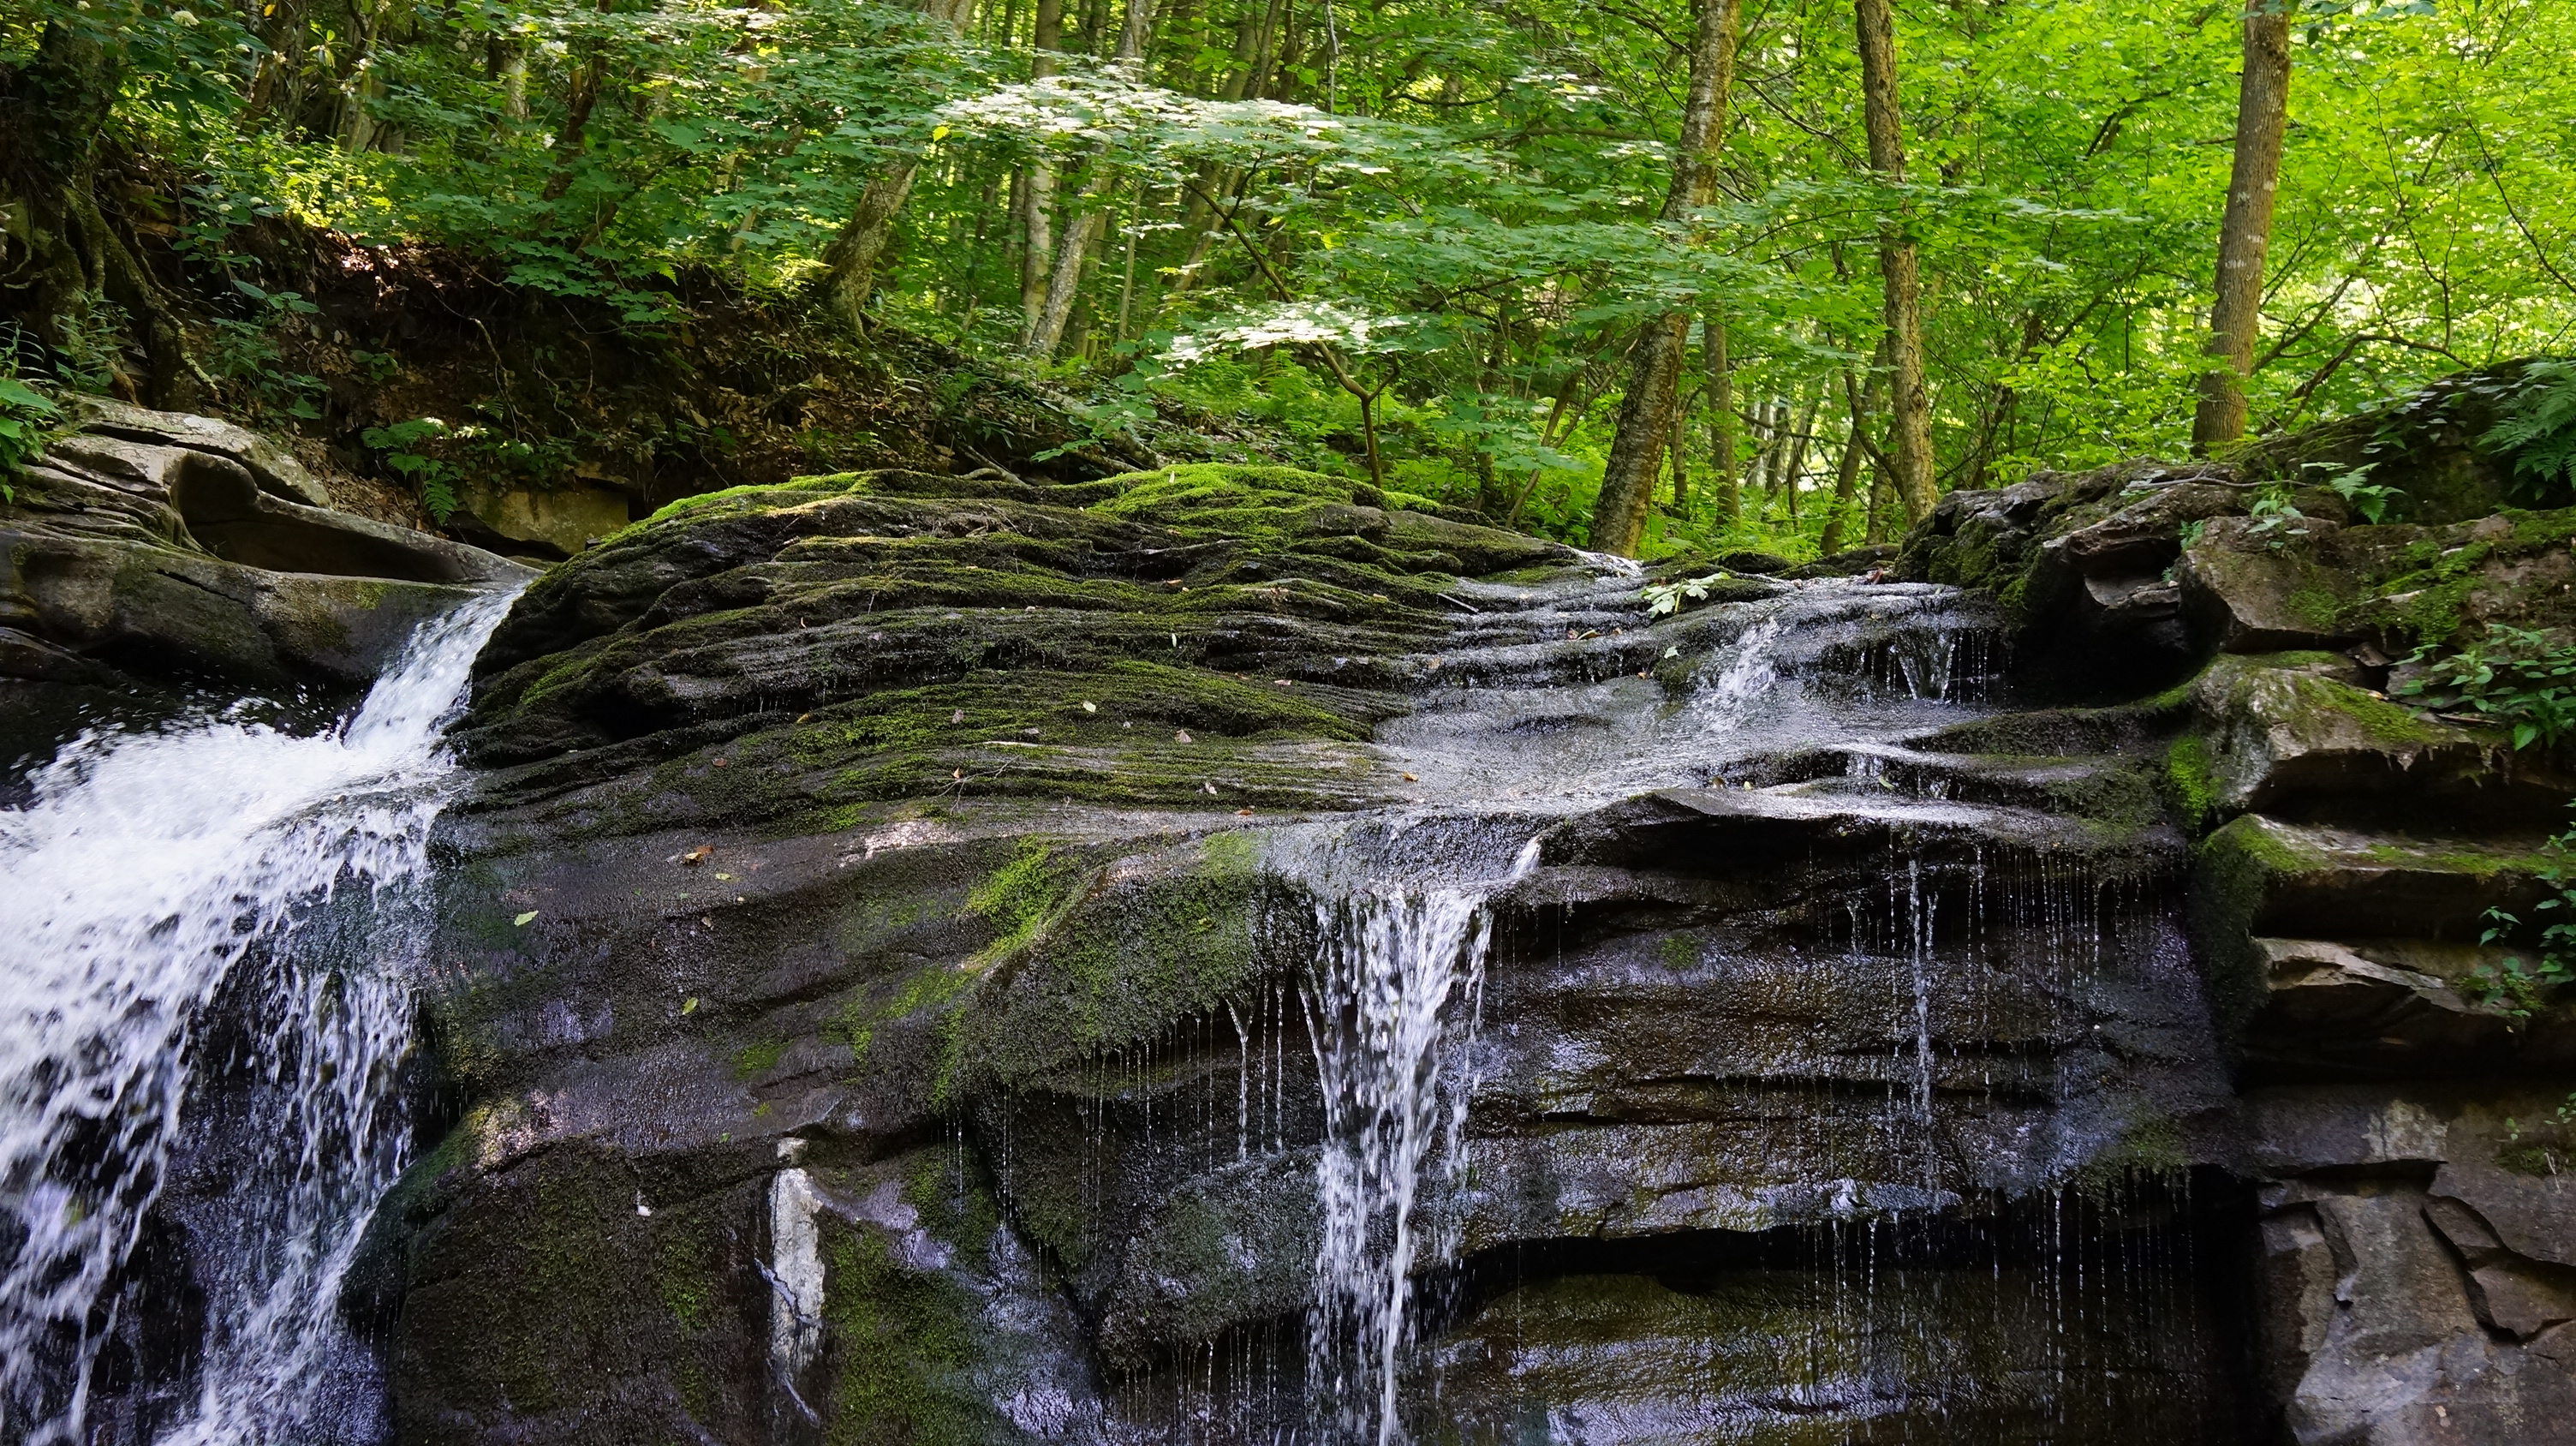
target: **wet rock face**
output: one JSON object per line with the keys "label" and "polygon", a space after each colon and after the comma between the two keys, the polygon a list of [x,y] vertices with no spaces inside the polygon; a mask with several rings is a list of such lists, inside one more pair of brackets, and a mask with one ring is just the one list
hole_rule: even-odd
{"label": "wet rock face", "polygon": [[[2459,646],[2497,622],[2568,637],[2571,511],[2501,512],[2505,467],[2477,451],[2477,394],[2410,401],[2376,435],[2349,427],[2274,446],[2216,477],[2143,476],[2137,468],[2032,483],[2008,506],[1960,501],[1949,524],[1916,535],[1909,555],[1920,568],[2038,595],[2053,564],[2130,516],[2200,514],[2164,543],[2178,616],[2204,661],[2189,683],[2124,711],[2160,720],[2166,795],[2197,837],[2187,894],[2194,946],[2240,1101],[2238,1174],[2257,1187],[2261,1380],[2279,1434],[2302,1443],[2569,1439],[2564,1185],[2554,1169],[2576,1074],[2576,1014],[2556,990],[2529,987],[2530,938],[2493,936],[2492,908],[2529,919],[2552,892],[2542,840],[2563,828],[2571,781],[2558,761],[2465,720],[2426,716],[2389,699],[2418,643]],[[2365,462],[2406,494],[2401,516],[2373,525],[2319,490],[2290,493],[2298,514],[2253,515],[2247,495],[2308,465]],[[2190,494],[2214,481],[2238,488],[2236,503],[2211,510]],[[2070,645],[2035,621],[2025,648]],[[2082,672],[2038,665],[2059,687]]]}
{"label": "wet rock face", "polygon": [[422,619],[453,607],[470,590],[516,582],[527,570],[462,544],[331,510],[321,484],[275,442],[213,419],[149,411],[100,399],[81,399],[82,430],[55,443],[14,486],[15,502],[0,506],[0,740],[0,755],[40,755],[87,718],[167,711],[170,684],[210,686],[229,699],[243,692],[344,691],[365,685]]}
{"label": "wet rock face", "polygon": [[[1484,949],[1446,955],[1414,1177],[1416,1335],[1400,1349],[1398,1407],[1417,1435],[1809,1437],[1973,1420],[1993,1440],[2252,1440],[2234,1257],[2254,1202],[2228,1175],[2234,1101],[2186,932],[2189,841],[2161,800],[2163,713],[2016,716],[2006,615],[1937,586],[1742,576],[1707,606],[1650,622],[1621,570],[1305,474],[1186,468],[1061,487],[883,473],[706,501],[655,520],[548,574],[488,651],[465,739],[483,782],[451,818],[447,968],[431,1004],[464,1119],[385,1210],[374,1279],[407,1282],[386,1343],[403,1440],[1259,1438],[1308,1429],[1352,1362],[1311,1352],[1306,1321],[1335,1228],[1317,1179],[1340,1134],[1317,1043],[1358,1019],[1315,971],[1422,934],[1422,898],[1472,885]],[[1394,1217],[1374,1215],[1357,1248],[1384,1248]]]}
{"label": "wet rock face", "polygon": [[[2497,994],[2484,911],[2530,905],[2568,783],[2491,735],[2389,701],[2389,658],[2493,617],[2551,626],[2567,515],[2259,527],[2238,472],[2137,466],[1954,498],[1906,550],[1918,583],[1737,567],[1702,606],[1650,620],[1630,572],[1344,482],[1265,469],[1183,468],[1067,485],[882,472],[696,500],[607,540],[538,582],[486,654],[464,741],[481,781],[445,827],[448,939],[427,1008],[461,1120],[384,1208],[367,1276],[402,1441],[1272,1440],[1349,1417],[1381,1369],[1311,1332],[1320,1260],[1411,1249],[1395,1409],[1422,1439],[2374,1442],[2567,1439],[2571,1016]],[[1326,1184],[1353,1140],[1344,1050],[1373,1017],[1325,965],[1365,957],[1427,968],[1440,1028],[1404,1072],[1408,1130],[1355,1225]]]}

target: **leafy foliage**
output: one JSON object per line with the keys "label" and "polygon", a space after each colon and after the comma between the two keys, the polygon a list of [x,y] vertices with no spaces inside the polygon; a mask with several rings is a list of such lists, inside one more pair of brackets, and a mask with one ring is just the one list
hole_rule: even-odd
{"label": "leafy foliage", "polygon": [[27,464],[43,452],[62,413],[56,403],[16,375],[14,364],[8,374],[0,374],[0,501],[15,501],[11,480],[22,474]]}
{"label": "leafy foliage", "polygon": [[2392,690],[2425,711],[2469,715],[2508,730],[2516,750],[2537,744],[2554,749],[2576,732],[2576,648],[2554,643],[2545,633],[2490,622],[2482,639],[2444,657],[2428,644],[2408,661],[2425,665],[2420,673]]}
{"label": "leafy foliage", "polygon": [[461,503],[456,489],[462,475],[454,465],[428,451],[431,444],[452,434],[452,430],[439,418],[423,416],[386,427],[365,429],[361,434],[362,443],[381,452],[385,463],[418,489],[424,509],[442,525]]}
{"label": "leafy foliage", "polygon": [[2364,463],[2356,466],[2337,468],[2321,463],[2308,463],[2307,467],[2327,469],[2321,484],[2341,498],[2368,524],[2378,524],[2391,519],[2393,513],[2400,511],[2407,495],[2402,489],[2387,485],[2372,484],[2366,479],[2378,463]]}
{"label": "leafy foliage", "polygon": [[[207,359],[232,405],[291,423],[320,397],[281,340],[319,321],[279,298],[315,289],[274,269],[281,227],[324,226],[374,246],[449,248],[473,271],[553,299],[582,324],[682,339],[704,278],[783,306],[806,294],[873,185],[902,185],[871,303],[879,316],[985,356],[1017,354],[1048,246],[1099,218],[1061,349],[1023,363],[1083,402],[1101,436],[1135,431],[1179,456],[1272,455],[1394,486],[1581,537],[1640,324],[1677,308],[1692,313],[1678,443],[1649,524],[1648,550],[1758,548],[1792,556],[1903,525],[1876,485],[1884,402],[1864,404],[1880,333],[1875,243],[1899,219],[1922,249],[1936,469],[1945,488],[2180,449],[2200,368],[2237,67],[2236,10],[2185,0],[1909,7],[1898,24],[1914,182],[1891,187],[1865,171],[1849,4],[1812,0],[1748,7],[1715,202],[1683,221],[1662,221],[1692,12],[1676,0],[1616,8],[1559,0],[1317,7],[1231,0],[1160,6],[1141,62],[1112,64],[1119,5],[1063,6],[1067,29],[1038,56],[1032,6],[980,0],[957,25],[880,0],[329,1],[197,10],[125,0],[27,0],[0,15],[0,65],[27,63],[50,31],[94,38],[118,63],[108,140],[160,189],[125,204],[196,287],[227,305]],[[2576,8],[2539,0],[2338,0],[2301,6],[2294,100],[2251,404],[2262,429],[2355,410],[2444,371],[2558,346],[2576,318],[2553,239],[2575,231]],[[2495,436],[2532,487],[2576,487],[2576,363],[2544,363]],[[2330,483],[2366,519],[2401,515],[2394,489],[2355,475]],[[103,385],[118,352],[62,339]]]}
{"label": "leafy foliage", "polygon": [[2512,456],[2516,478],[2524,483],[2525,499],[2538,504],[2555,504],[2576,488],[2576,360],[2541,360],[2526,367],[2519,391],[2502,407],[2503,416],[2480,440]]}

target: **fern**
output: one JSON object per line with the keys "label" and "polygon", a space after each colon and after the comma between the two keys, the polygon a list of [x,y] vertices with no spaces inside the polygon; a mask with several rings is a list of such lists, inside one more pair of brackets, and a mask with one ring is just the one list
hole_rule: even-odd
{"label": "fern", "polygon": [[2480,440],[2487,446],[2512,455],[2516,480],[2528,479],[2526,501],[2545,502],[2562,489],[2576,487],[2576,360],[2538,360],[2525,368],[2517,392],[2504,404],[2502,417]]}

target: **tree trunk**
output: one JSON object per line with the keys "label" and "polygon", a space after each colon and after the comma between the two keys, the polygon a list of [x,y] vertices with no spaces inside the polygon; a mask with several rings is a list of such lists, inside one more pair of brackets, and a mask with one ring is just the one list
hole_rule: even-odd
{"label": "tree trunk", "polygon": [[2242,383],[2252,372],[2259,325],[2264,269],[2284,142],[2291,67],[2289,48],[2290,0],[2252,0],[2242,20],[2243,63],[2230,185],[2222,222],[2208,355],[2218,363],[2202,374],[2193,431],[2193,450],[2199,454],[2239,439],[2246,431],[2248,410]]}
{"label": "tree trunk", "polygon": [[[1881,224],[1879,248],[1884,288],[1883,320],[1888,338],[1891,386],[1891,458],[1896,492],[1910,524],[1928,514],[1936,500],[1931,449],[1929,407],[1920,318],[1920,282],[1917,249],[1903,212]],[[1864,120],[1872,169],[1888,184],[1902,184],[1906,171],[1891,0],[1854,0],[1864,87]]]}
{"label": "tree trunk", "polygon": [[[1051,162],[1041,153],[1028,163],[1020,189],[1022,342],[1024,349],[1035,332],[1044,305],[1055,252],[1053,221],[1057,179]],[[1033,21],[1031,74],[1034,81],[1056,75],[1060,69],[1056,57],[1063,45],[1063,0],[1037,0]]]}
{"label": "tree trunk", "polygon": [[1707,371],[1712,429],[1712,457],[1717,518],[1721,524],[1732,524],[1740,514],[1740,494],[1734,397],[1726,327],[1723,318],[1712,312],[1704,323],[1703,353]]}
{"label": "tree trunk", "polygon": [[[1055,255],[1043,302],[1027,335],[1025,349],[1033,358],[1051,358],[1060,345],[1077,298],[1082,269],[1105,226],[1107,197],[1113,179],[1105,161],[1105,147],[1095,147],[1089,164],[1090,172],[1078,208]],[[1154,7],[1153,0],[1127,0],[1114,66],[1127,80],[1138,80]]]}
{"label": "tree trunk", "polygon": [[1778,498],[1784,483],[1789,428],[1792,420],[1790,403],[1783,398],[1764,403],[1758,408],[1764,439],[1760,470],[1764,504],[1764,515],[1768,515],[1771,503]]}
{"label": "tree trunk", "polygon": [[1820,384],[1815,395],[1804,408],[1792,415],[1788,454],[1783,468],[1783,485],[1786,493],[1787,515],[1793,521],[1798,518],[1798,494],[1817,419],[1821,412],[1826,388]]}
{"label": "tree trunk", "polygon": [[1672,500],[1669,513],[1677,517],[1688,516],[1689,484],[1687,461],[1687,419],[1688,405],[1687,401],[1677,403],[1673,412],[1668,450],[1672,475]]}
{"label": "tree trunk", "polygon": [[605,57],[602,43],[594,41],[572,77],[565,124],[555,143],[556,159],[540,196],[549,203],[559,200],[570,189],[576,163],[586,149],[586,129],[605,79]]}
{"label": "tree trunk", "polygon": [[[1595,550],[1634,556],[1641,540],[1661,454],[1672,426],[1680,371],[1686,356],[1690,314],[1679,310],[1648,323],[1641,332],[1594,510],[1590,541]],[[1660,218],[1667,226],[1685,223],[1714,196],[1718,154],[1735,56],[1740,0],[1699,0],[1696,34],[1673,179]]]}
{"label": "tree trunk", "polygon": [[[189,405],[188,381],[211,386],[186,349],[185,337],[158,282],[104,214],[97,200],[98,145],[124,75],[125,55],[93,30],[49,23],[22,69],[0,125],[15,141],[16,174],[0,176],[0,209],[14,199],[24,205],[13,231],[31,255],[13,270],[12,283],[27,298],[20,311],[36,339],[64,361],[104,364],[112,387],[149,407]],[[126,372],[115,355],[86,356],[87,320],[102,300],[123,309],[135,327],[148,370],[139,380]],[[27,187],[22,197],[7,194],[11,182]]]}
{"label": "tree trunk", "polygon": [[[872,290],[875,267],[891,237],[892,227],[912,188],[920,162],[918,153],[900,156],[866,188],[851,217],[825,251],[824,305],[828,311],[854,332],[862,326],[865,305]],[[974,0],[926,0],[924,12],[945,24],[953,34],[963,36]]]}
{"label": "tree trunk", "polygon": [[1829,556],[1843,549],[1856,492],[1859,472],[1868,451],[1867,426],[1883,372],[1887,349],[1883,337],[1865,383],[1846,367],[1841,380],[1850,414],[1849,429],[1838,461],[1833,496],[1825,526],[1819,542],[1820,555]]}

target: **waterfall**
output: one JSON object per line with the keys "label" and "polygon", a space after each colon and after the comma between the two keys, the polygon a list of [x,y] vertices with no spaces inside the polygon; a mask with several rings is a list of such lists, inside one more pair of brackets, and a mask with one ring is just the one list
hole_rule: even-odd
{"label": "waterfall", "polygon": [[[1326,1135],[1317,1173],[1321,1224],[1308,1352],[1309,1380],[1336,1439],[1385,1445],[1399,1438],[1398,1379],[1416,1267],[1454,1256],[1456,1229],[1428,1229],[1416,1216],[1432,1165],[1444,1176],[1459,1165],[1471,1080],[1454,1075],[1454,1061],[1471,1044],[1492,925],[1484,903],[1492,888],[1449,886],[1418,891],[1380,889],[1317,902],[1320,948],[1303,998],[1322,1088]],[[1534,838],[1515,860],[1509,879],[1525,873],[1538,859]],[[1469,1037],[1447,1040],[1449,1019],[1461,1014]]]}
{"label": "waterfall", "polygon": [[[188,1262],[205,1302],[197,1366],[159,1439],[187,1443],[267,1442],[303,1436],[333,1383],[339,1289],[374,1204],[401,1169],[409,1142],[395,1087],[411,1036],[410,973],[428,939],[425,849],[452,766],[441,731],[460,706],[472,661],[511,602],[493,594],[424,625],[343,725],[303,737],[230,713],[153,732],[84,734],[33,776],[31,801],[0,816],[0,975],[10,986],[0,1017],[0,1436],[42,1446],[81,1441],[95,1366],[116,1329],[128,1265],[171,1169],[193,1083],[250,1077],[234,1122],[256,1157],[224,1163],[229,1197],[188,1227]],[[221,994],[228,1007],[219,1058],[209,1008]]]}

